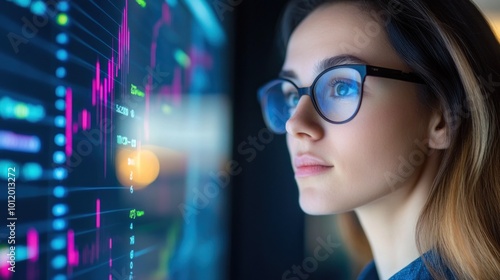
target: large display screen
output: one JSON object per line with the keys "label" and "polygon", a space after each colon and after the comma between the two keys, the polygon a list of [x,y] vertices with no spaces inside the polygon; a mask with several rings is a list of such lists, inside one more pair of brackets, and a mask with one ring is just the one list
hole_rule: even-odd
{"label": "large display screen", "polygon": [[223,24],[209,0],[104,0],[66,1],[13,0],[0,2],[0,206],[0,279],[110,279],[225,279],[228,259],[228,199],[222,189],[227,187],[218,176],[230,156],[230,104],[227,81],[228,39]]}

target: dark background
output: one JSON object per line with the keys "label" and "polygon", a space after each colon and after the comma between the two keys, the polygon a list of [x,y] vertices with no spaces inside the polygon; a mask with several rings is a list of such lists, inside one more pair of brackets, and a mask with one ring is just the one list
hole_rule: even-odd
{"label": "dark background", "polygon": [[[256,95],[258,87],[278,75],[283,59],[282,53],[278,46],[277,40],[278,22],[286,1],[281,0],[265,1],[243,0],[234,10],[225,14],[231,22],[232,34],[234,34],[234,79],[233,158],[242,165],[243,172],[233,177],[231,223],[231,269],[229,279],[282,279],[283,273],[294,265],[300,265],[304,258],[304,214],[298,205],[298,191],[294,179],[284,135],[275,135],[267,145],[259,141],[259,132],[266,143],[268,138]],[[256,137],[259,145],[252,146],[248,137]],[[252,147],[255,154],[248,151]]]}
{"label": "dark background", "polygon": [[[223,22],[232,38],[231,46],[234,71],[231,78],[233,83],[233,158],[242,168],[241,174],[232,177],[231,200],[231,243],[228,279],[235,280],[277,279],[290,280],[306,279],[310,280],[347,279],[355,277],[359,270],[353,269],[348,244],[342,241],[339,234],[335,216],[307,216],[300,208],[298,200],[298,190],[294,177],[284,135],[270,136],[263,120],[257,97],[257,89],[269,80],[277,77],[284,60],[285,49],[278,29],[287,0],[242,0],[240,4],[225,12]],[[327,260],[318,263],[317,269],[300,277],[294,273],[283,275],[294,266],[302,266],[305,259],[314,255],[312,251],[318,246],[317,238],[325,239],[328,235],[340,245]],[[239,1],[220,0],[227,3]]]}

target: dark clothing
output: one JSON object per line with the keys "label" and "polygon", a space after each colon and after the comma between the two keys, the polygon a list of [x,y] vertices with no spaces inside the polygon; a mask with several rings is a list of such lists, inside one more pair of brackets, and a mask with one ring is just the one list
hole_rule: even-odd
{"label": "dark clothing", "polygon": [[[413,279],[422,280],[431,280],[433,279],[429,271],[425,265],[421,257],[419,257],[401,270],[389,278],[389,280],[409,280]],[[377,270],[374,261],[372,261],[365,267],[358,277],[358,280],[379,280]],[[446,269],[447,279],[456,279],[450,271]]]}

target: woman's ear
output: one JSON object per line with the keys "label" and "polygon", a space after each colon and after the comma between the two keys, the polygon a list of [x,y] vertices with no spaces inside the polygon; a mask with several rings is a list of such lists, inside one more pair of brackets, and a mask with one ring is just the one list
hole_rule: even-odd
{"label": "woman's ear", "polygon": [[441,110],[435,110],[432,114],[429,124],[429,143],[428,141],[429,148],[439,150],[446,149],[450,146],[450,141],[449,128]]}

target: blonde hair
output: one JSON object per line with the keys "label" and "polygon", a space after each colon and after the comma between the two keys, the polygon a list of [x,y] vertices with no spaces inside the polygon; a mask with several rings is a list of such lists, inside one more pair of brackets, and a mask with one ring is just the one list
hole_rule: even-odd
{"label": "blonde hair", "polygon": [[[491,85],[483,86],[484,77],[476,77],[474,70],[466,55],[467,50],[454,33],[450,31],[427,9],[428,18],[437,29],[452,58],[463,85],[468,111],[460,117],[465,118],[457,128],[450,124],[448,130],[462,129],[462,133],[448,132],[454,138],[451,147],[445,151],[445,155],[426,204],[420,217],[417,227],[417,239],[420,252],[432,247],[458,279],[500,279],[500,142],[494,139],[500,137],[498,96],[496,101],[489,98]],[[427,263],[434,278],[445,279],[446,272],[441,268],[437,269]],[[447,120],[448,125],[454,121],[450,119],[451,112]]]}

